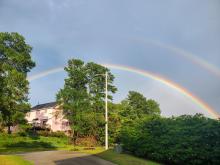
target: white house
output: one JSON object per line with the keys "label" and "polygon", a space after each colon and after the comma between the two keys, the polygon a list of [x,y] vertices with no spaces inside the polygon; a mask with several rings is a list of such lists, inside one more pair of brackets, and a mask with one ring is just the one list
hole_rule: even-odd
{"label": "white house", "polygon": [[71,129],[70,128],[69,123],[67,119],[64,119],[64,117],[62,113],[62,111],[56,103],[57,102],[49,102],[51,103],[40,104],[35,106],[31,108],[31,111],[27,113],[25,118],[27,119],[28,123],[35,125],[35,126],[47,128],[52,129],[50,130],[54,132],[58,131],[62,131],[66,133],[70,133]]}

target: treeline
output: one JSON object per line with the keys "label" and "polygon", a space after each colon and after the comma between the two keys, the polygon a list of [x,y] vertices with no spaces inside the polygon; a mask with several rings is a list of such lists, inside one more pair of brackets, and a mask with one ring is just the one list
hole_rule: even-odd
{"label": "treeline", "polygon": [[117,104],[112,103],[112,93],[116,92],[116,88],[113,83],[114,77],[108,69],[100,65],[91,62],[85,63],[78,59],[71,59],[65,69],[68,74],[63,88],[57,93],[57,100],[61,106],[67,119],[69,119],[73,132],[72,136],[74,141],[79,141],[76,139],[86,139],[87,143],[91,139],[96,139],[99,144],[104,144],[104,114],[105,82],[103,74],[107,72],[110,78],[108,86],[109,90],[109,136],[110,144],[121,143],[125,152],[129,152],[137,156],[158,161],[167,164],[220,164],[220,125],[219,120],[210,119],[198,114],[194,116],[186,115],[178,117],[168,118],[161,117],[159,105],[156,101],[147,98],[140,93],[134,91],[130,91],[126,99]]}
{"label": "treeline", "polygon": [[124,149],[137,156],[154,160],[168,164],[187,164],[198,165],[196,164],[205,165],[214,165],[220,164],[220,121],[207,118],[199,114],[193,116],[185,115],[178,117],[166,118],[151,116],[135,122],[131,125],[123,125],[120,136],[120,140],[123,145]]}
{"label": "treeline", "polygon": [[156,101],[152,100],[148,100],[141,94],[137,92],[133,91],[129,92],[128,97],[119,104],[114,104],[112,101],[112,94],[116,92],[117,90],[113,83],[114,79],[113,75],[108,68],[93,62],[89,62],[87,63],[79,59],[72,59],[68,61],[68,65],[64,68],[68,75],[65,81],[64,86],[57,94],[57,101],[63,111],[64,116],[69,120],[72,131],[72,138],[74,142],[79,142],[80,138],[85,145],[84,138],[87,142],[90,138],[93,143],[95,139],[98,144],[104,144],[105,130],[105,72],[108,76],[108,98],[109,120],[109,139],[110,145],[118,141],[120,130],[124,122],[131,122],[136,119],[144,116],[152,114],[159,115],[160,111],[159,105]]}

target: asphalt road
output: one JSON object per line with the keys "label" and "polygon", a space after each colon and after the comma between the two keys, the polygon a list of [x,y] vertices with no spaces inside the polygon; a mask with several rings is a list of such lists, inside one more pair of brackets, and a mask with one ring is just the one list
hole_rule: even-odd
{"label": "asphalt road", "polygon": [[95,156],[90,155],[82,153],[67,151],[43,151],[39,152],[34,152],[19,154],[19,155],[32,162],[36,165],[116,165],[112,163],[102,159]]}

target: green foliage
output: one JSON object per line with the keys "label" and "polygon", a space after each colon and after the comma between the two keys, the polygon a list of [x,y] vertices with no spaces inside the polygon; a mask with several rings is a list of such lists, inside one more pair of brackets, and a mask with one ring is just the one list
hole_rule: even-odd
{"label": "green foliage", "polygon": [[[1,31],[0,36],[0,87],[1,85],[0,92],[0,115],[2,119],[4,125],[9,127],[19,123],[23,123],[25,122],[24,118],[24,114],[30,109],[30,105],[28,103],[28,87],[27,74],[35,65],[31,58],[30,54],[32,49],[25,41],[24,37],[16,33],[2,33]],[[9,134],[11,129],[8,129]]]}
{"label": "green foliage", "polygon": [[77,146],[90,147],[94,147],[98,145],[97,139],[94,137],[90,137],[92,136],[88,137],[84,137],[76,139],[76,144]]}
{"label": "green foliage", "polygon": [[[107,71],[108,75],[108,91],[112,93],[115,93],[117,89],[116,88],[113,84],[114,78],[114,77],[108,69],[98,64],[91,62],[90,62],[86,64],[87,75],[88,81],[88,87],[90,98],[91,103],[92,101],[93,109],[95,109],[97,111],[102,111],[103,109],[103,103],[105,96],[105,74]],[[112,96],[110,95],[107,96],[109,97],[107,98],[112,99]]]}
{"label": "green foliage", "polygon": [[17,33],[7,33],[1,32],[0,35],[0,58],[1,64],[5,64],[7,66],[11,66],[19,72],[25,73],[25,74],[31,70],[35,65],[35,63],[31,60],[31,56],[30,54],[32,50],[31,46],[26,43],[24,37]]}
{"label": "green foliage", "polygon": [[51,132],[47,130],[39,130],[41,131],[37,131],[37,135],[39,136],[50,137],[61,137],[59,138],[67,137],[64,132],[60,131],[55,132]]}
{"label": "green foliage", "polygon": [[[122,124],[121,121],[121,117],[119,113],[120,109],[120,104],[109,103],[108,106],[109,114],[108,118],[109,123],[108,127],[109,141],[110,144],[113,144],[118,142],[118,139],[120,132]],[[105,135],[101,136],[104,137],[104,136]]]}
{"label": "green foliage", "polygon": [[120,110],[120,114],[122,117],[123,122],[128,123],[134,124],[132,123],[136,121],[135,120],[143,118],[150,115],[155,115],[159,116],[161,111],[160,112],[159,104],[155,101],[151,99],[147,100],[143,95],[137,92],[133,91],[129,91],[128,97],[124,100],[121,102],[121,106],[118,108],[122,109]]}
{"label": "green foliage", "polygon": [[68,61],[68,65],[65,69],[69,76],[65,79],[65,83],[63,89],[60,90],[57,95],[57,100],[59,104],[63,110],[64,116],[69,120],[71,127],[73,131],[73,135],[74,141],[80,137],[88,136],[95,137],[102,142],[102,137],[104,132],[103,128],[105,123],[104,117],[104,113],[105,85],[105,73],[108,72],[108,90],[109,94],[108,98],[111,99],[111,93],[115,93],[116,89],[113,85],[114,76],[110,72],[108,69],[100,65],[96,64],[92,62],[88,63],[84,63],[83,61],[77,59],[73,59]]}
{"label": "green foliage", "polygon": [[198,114],[194,116],[185,115],[178,117],[169,118],[151,117],[146,118],[138,122],[134,125],[129,125],[123,128],[121,132],[121,137],[120,139],[123,144],[125,149],[129,151],[138,156],[151,159],[169,164],[207,164],[220,164],[220,121],[207,118]]}

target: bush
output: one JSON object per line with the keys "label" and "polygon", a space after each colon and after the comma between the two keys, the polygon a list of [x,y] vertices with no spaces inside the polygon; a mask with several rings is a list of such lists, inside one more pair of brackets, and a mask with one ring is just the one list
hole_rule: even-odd
{"label": "bush", "polygon": [[19,136],[23,136],[22,137],[28,136],[28,133],[23,131],[19,131],[21,132],[15,133]]}
{"label": "bush", "polygon": [[0,122],[0,133],[3,133],[4,132],[4,128],[1,124]]}
{"label": "bush", "polygon": [[41,131],[37,131],[37,134],[41,136],[50,137],[66,137],[65,133],[60,131],[55,132],[51,132],[46,130],[39,130]]}
{"label": "bush", "polygon": [[42,136],[49,137],[50,135],[50,131],[40,130],[38,132],[37,130],[37,135]]}
{"label": "bush", "polygon": [[58,132],[52,132],[49,134],[53,137],[66,137],[65,133],[61,131],[56,131]]}
{"label": "bush", "polygon": [[124,127],[122,128],[120,139],[123,144],[124,149],[138,156],[158,161],[169,164],[191,164],[195,165],[204,164],[210,165],[208,164],[220,164],[220,121],[206,118],[203,116],[198,114],[194,116],[186,115],[174,118],[163,118],[155,117],[157,118],[146,119],[143,121],[138,121],[136,125]]}
{"label": "bush", "polygon": [[75,142],[76,145],[88,147],[93,147],[97,145],[97,141],[95,137],[91,136],[92,137],[87,137],[77,138]]}

